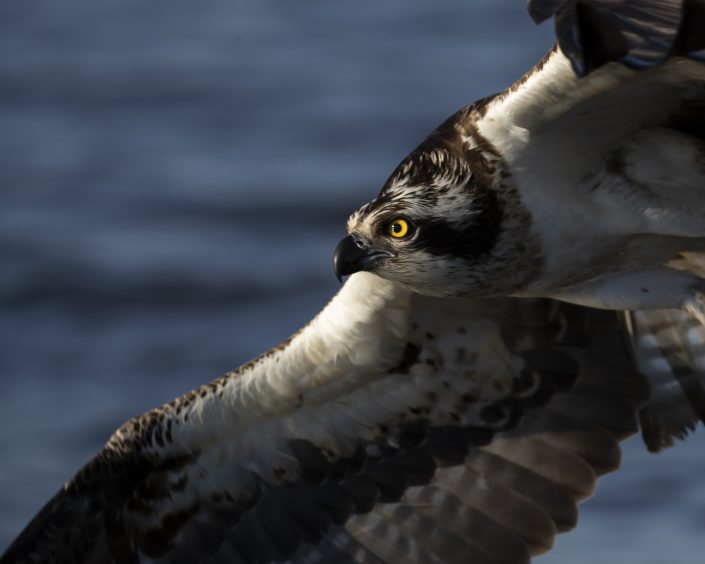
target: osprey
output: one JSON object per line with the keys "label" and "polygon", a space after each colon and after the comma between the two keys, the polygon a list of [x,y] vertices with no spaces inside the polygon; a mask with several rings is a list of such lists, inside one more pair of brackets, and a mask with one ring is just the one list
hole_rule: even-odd
{"label": "osprey", "polygon": [[318,562],[521,563],[549,549],[556,534],[576,526],[578,502],[592,494],[597,477],[619,467],[619,442],[640,429],[651,451],[684,436],[705,414],[705,326],[702,322],[704,208],[704,65],[694,60],[702,55],[705,13],[695,1],[580,2],[533,0],[528,7],[536,20],[555,14],[559,46],[508,91],[460,110],[399,166],[376,199],[354,213],[335,255],[335,272],[350,279],[314,320],[284,343],[239,368],[118,428],[103,449],[52,498],[6,551],[0,562],[234,562]]}
{"label": "osprey", "polygon": [[[471,104],[450,117],[398,166],[377,197],[349,217],[348,234],[335,253],[338,276],[364,269],[422,294],[447,297],[503,296],[548,297],[606,309],[689,308],[705,322],[703,306],[705,284],[689,266],[690,258],[673,265],[673,259],[705,251],[705,41],[705,3],[651,0],[632,2],[566,2],[557,13],[559,43],[536,66],[506,91]],[[534,17],[544,17],[562,2],[529,2]]]}

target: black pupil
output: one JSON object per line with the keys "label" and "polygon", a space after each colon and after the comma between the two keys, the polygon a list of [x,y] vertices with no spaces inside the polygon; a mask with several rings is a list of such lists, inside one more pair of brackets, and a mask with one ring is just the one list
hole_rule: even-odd
{"label": "black pupil", "polygon": [[394,233],[398,233],[402,231],[402,227],[401,223],[397,222],[396,221],[393,225],[393,229]]}

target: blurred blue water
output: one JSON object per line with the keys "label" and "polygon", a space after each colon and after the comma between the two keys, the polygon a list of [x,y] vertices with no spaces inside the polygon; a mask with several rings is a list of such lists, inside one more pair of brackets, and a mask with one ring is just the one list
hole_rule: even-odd
{"label": "blurred blue water", "polygon": [[[551,45],[551,26],[533,27],[518,0],[273,1],[99,0],[27,1],[0,3],[0,396],[0,551],[57,488],[98,448],[120,422],[220,374],[285,338],[316,312],[336,289],[330,257],[349,212],[374,194],[398,161],[445,117],[468,102],[505,87],[531,65]],[[660,457],[648,456],[636,440],[627,445],[624,471],[602,481],[596,498],[586,505],[579,530],[559,540],[557,550],[540,562],[702,562],[705,513],[703,433]]]}

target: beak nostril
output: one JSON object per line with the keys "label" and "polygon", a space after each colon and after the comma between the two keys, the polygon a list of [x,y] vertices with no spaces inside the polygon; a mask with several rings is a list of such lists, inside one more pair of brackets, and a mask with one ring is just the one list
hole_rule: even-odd
{"label": "beak nostril", "polygon": [[361,249],[364,249],[366,246],[364,242],[361,238],[357,237],[353,239],[353,240],[356,246]]}

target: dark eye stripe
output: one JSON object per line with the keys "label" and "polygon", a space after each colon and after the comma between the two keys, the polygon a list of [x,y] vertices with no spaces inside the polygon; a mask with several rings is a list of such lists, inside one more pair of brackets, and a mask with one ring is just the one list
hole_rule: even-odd
{"label": "dark eye stripe", "polygon": [[460,224],[450,223],[442,218],[425,219],[419,222],[417,237],[413,243],[416,248],[430,253],[437,256],[450,256],[469,259],[488,253],[495,245],[500,234],[503,214],[500,203],[496,195],[492,190],[479,188],[474,195],[472,205],[467,211],[467,217]]}

